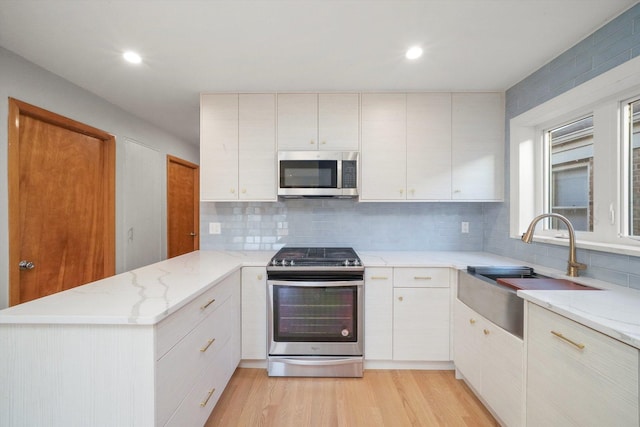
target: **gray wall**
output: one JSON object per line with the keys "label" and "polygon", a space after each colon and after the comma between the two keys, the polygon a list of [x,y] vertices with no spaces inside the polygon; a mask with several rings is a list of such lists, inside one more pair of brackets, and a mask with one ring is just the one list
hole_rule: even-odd
{"label": "gray wall", "polygon": [[[116,186],[116,268],[119,273],[123,267],[122,193],[125,183],[123,183],[122,152],[123,136],[158,150],[163,156],[168,153],[196,163],[199,158],[198,147],[187,143],[107,102],[93,94],[39,67],[19,56],[0,47],[0,118],[0,290],[0,309],[8,306],[8,267],[7,154],[7,137],[8,97],[12,97],[104,130],[116,136],[117,165]],[[164,202],[166,176],[163,163],[161,177],[162,194]],[[158,209],[158,215],[162,216],[161,224],[166,224],[165,202]],[[162,234],[163,249],[161,253],[166,254],[166,231],[163,226]]]}
{"label": "gray wall", "polygon": [[[640,52],[640,3],[636,5],[508,90],[506,94],[506,158],[509,159],[509,120],[514,117],[555,97],[637,56]],[[530,262],[562,270],[566,269],[567,248],[543,244],[526,245],[518,239],[509,239],[509,205],[508,200],[504,204],[487,206],[484,219],[484,250],[498,254],[515,257]],[[640,289],[640,257],[610,254],[591,250],[578,250],[578,261],[588,264],[588,269],[579,274],[624,286]],[[509,195],[509,185],[507,180],[505,195]],[[505,176],[509,176],[508,165]]]}

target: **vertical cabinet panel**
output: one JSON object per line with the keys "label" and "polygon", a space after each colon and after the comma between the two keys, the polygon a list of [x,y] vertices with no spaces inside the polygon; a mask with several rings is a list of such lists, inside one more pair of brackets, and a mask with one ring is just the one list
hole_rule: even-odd
{"label": "vertical cabinet panel", "polygon": [[323,150],[342,151],[358,151],[359,147],[359,121],[360,117],[359,94],[355,93],[342,94],[338,93],[334,94],[318,94],[318,133],[319,149]]}
{"label": "vertical cabinet panel", "polygon": [[273,200],[276,190],[275,125],[275,94],[239,94],[239,200]]}
{"label": "vertical cabinet panel", "polygon": [[454,93],[452,99],[453,161],[452,176],[453,200],[499,200],[503,199],[504,175],[504,128],[505,124],[504,97],[502,93]]}
{"label": "vertical cabinet panel", "polygon": [[242,359],[257,359],[261,360],[266,359],[267,339],[267,299],[266,268],[262,267],[243,267],[242,273]]}
{"label": "vertical cabinet panel", "polygon": [[238,94],[212,94],[201,96],[201,115],[200,154],[201,200],[237,200],[238,189]]}
{"label": "vertical cabinet panel", "polygon": [[407,200],[447,200],[451,198],[451,163],[452,159],[451,98],[451,93],[416,93],[407,95]]}
{"label": "vertical cabinet panel", "polygon": [[278,150],[316,150],[318,147],[317,132],[318,124],[318,105],[317,94],[295,93],[297,94],[278,94],[277,99],[277,108],[278,128],[277,132]]}
{"label": "vertical cabinet panel", "polygon": [[406,94],[362,94],[361,108],[362,112],[362,131],[361,164],[362,187],[360,196],[360,200],[402,200],[406,198]]}
{"label": "vertical cabinet panel", "polygon": [[370,360],[391,360],[393,356],[392,352],[393,334],[393,268],[365,268],[365,308],[364,312],[365,316],[365,359]]}

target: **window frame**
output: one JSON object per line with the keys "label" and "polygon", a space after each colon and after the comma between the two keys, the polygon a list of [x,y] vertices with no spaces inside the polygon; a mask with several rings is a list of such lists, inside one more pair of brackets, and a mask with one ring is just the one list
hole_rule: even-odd
{"label": "window frame", "polygon": [[[548,187],[546,166],[544,148],[545,132],[589,115],[593,114],[594,172],[593,206],[594,231],[576,231],[577,247],[587,249],[640,256],[640,240],[637,236],[627,237],[629,212],[625,210],[625,204],[629,202],[628,186],[625,182],[628,165],[626,151],[623,108],[626,101],[640,98],[640,57],[633,59],[511,119],[509,124],[510,134],[510,238],[519,238],[534,217],[545,212],[545,194]],[[536,229],[534,241],[567,246],[566,230],[549,230],[547,221],[544,226]],[[525,196],[533,194],[533,198]]]}

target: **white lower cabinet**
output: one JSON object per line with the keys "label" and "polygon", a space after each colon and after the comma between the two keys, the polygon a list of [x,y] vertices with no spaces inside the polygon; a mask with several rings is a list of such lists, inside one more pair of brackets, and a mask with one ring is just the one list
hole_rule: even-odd
{"label": "white lower cabinet", "polygon": [[450,333],[450,307],[449,268],[394,268],[393,360],[404,361],[449,361]]}
{"label": "white lower cabinet", "polygon": [[445,268],[366,268],[365,273],[365,360],[411,362],[450,361],[450,308],[449,269]]}
{"label": "white lower cabinet", "polygon": [[267,345],[267,300],[266,267],[243,267],[242,273],[242,360],[262,360],[266,359]]}
{"label": "white lower cabinet", "polygon": [[[163,354],[157,351],[156,374],[156,425],[179,426],[197,426],[205,423],[240,360],[240,272],[236,272],[218,284],[202,296],[159,323],[156,328],[157,348],[170,348]],[[179,338],[170,343],[174,331],[178,331]]]}
{"label": "white lower cabinet", "polygon": [[638,350],[571,320],[531,303],[527,303],[527,375],[526,410],[527,426],[640,426],[638,374],[639,364]]}
{"label": "white lower cabinet", "polygon": [[456,299],[454,303],[454,360],[456,369],[479,396],[504,426],[523,426],[524,342],[499,327]]}
{"label": "white lower cabinet", "polygon": [[393,348],[393,268],[365,268],[365,305],[364,315],[365,321],[365,360],[391,360],[393,356],[392,352]]}

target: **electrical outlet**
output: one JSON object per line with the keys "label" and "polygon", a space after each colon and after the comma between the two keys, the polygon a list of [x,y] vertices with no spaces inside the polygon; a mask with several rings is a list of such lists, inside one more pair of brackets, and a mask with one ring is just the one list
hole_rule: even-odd
{"label": "electrical outlet", "polygon": [[209,234],[221,234],[221,223],[215,222],[210,222],[209,225]]}
{"label": "electrical outlet", "polygon": [[469,233],[469,222],[461,222],[461,233]]}

